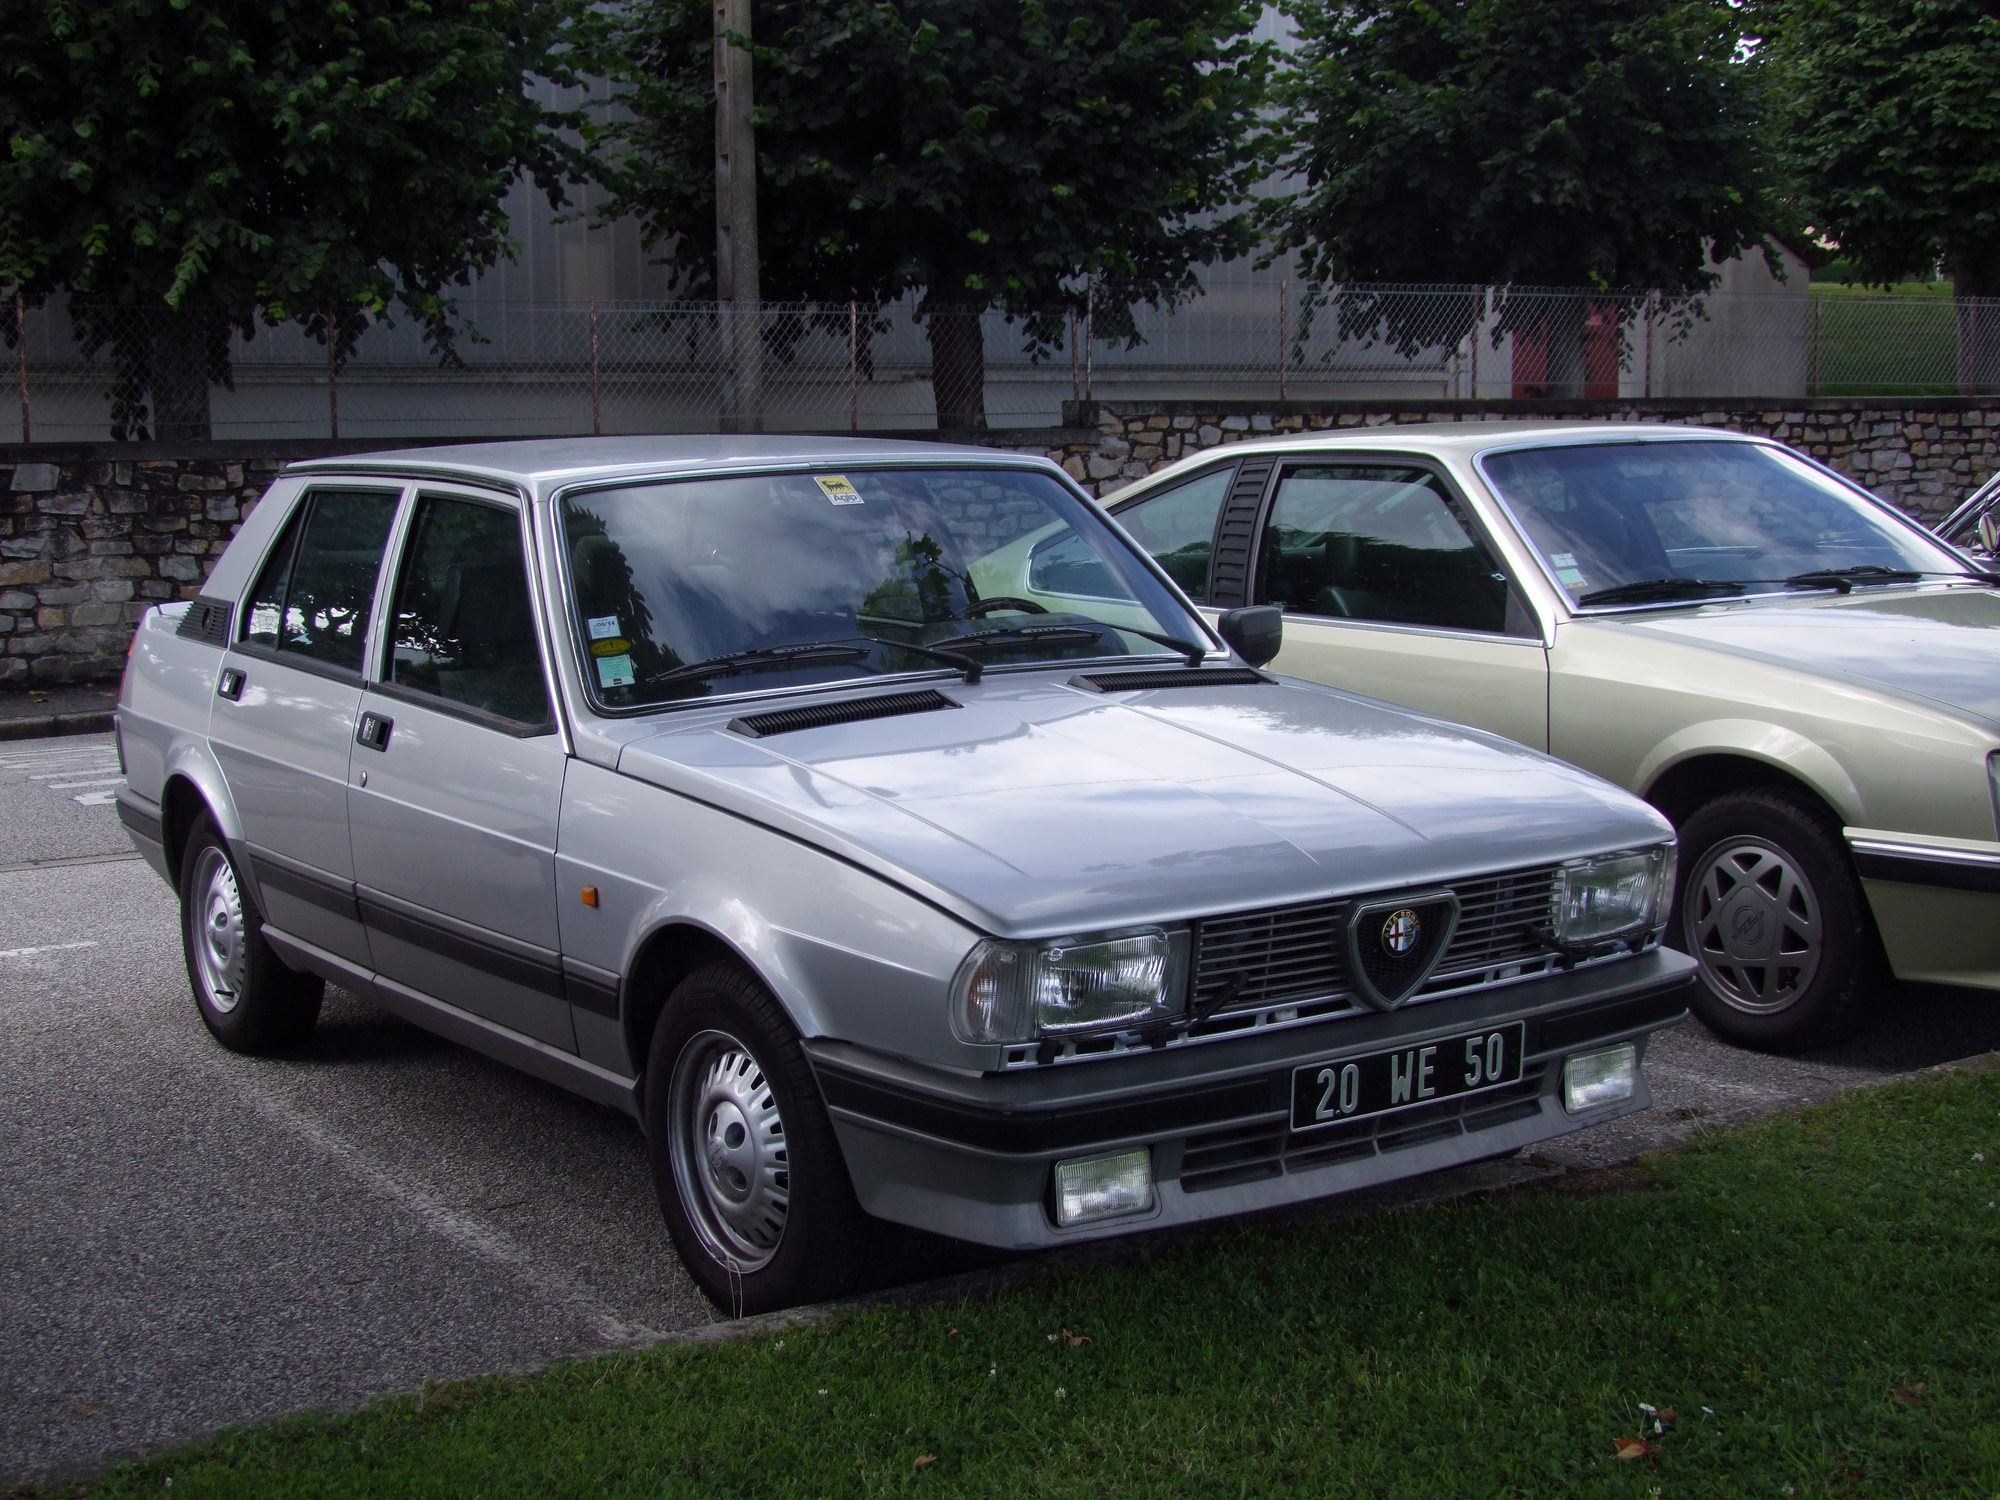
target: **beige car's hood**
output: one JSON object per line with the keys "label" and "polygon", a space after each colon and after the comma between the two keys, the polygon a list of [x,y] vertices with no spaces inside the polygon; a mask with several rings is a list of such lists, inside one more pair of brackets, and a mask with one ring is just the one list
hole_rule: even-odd
{"label": "beige car's hood", "polygon": [[1592,619],[1591,624],[1697,646],[1720,654],[1814,672],[1941,705],[2000,726],[2000,588],[1859,589],[1849,596],[1724,603],[1689,612]]}

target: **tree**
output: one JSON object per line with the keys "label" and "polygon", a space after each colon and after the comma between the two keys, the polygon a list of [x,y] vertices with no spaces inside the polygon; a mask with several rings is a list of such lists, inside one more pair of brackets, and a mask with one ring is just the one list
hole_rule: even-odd
{"label": "tree", "polygon": [[[1527,288],[1650,289],[1683,303],[1715,285],[1709,265],[1759,243],[1772,221],[1758,149],[1756,74],[1739,59],[1742,28],[1726,0],[1290,0],[1302,45],[1276,91],[1291,124],[1281,163],[1302,182],[1296,194],[1277,200],[1269,222],[1278,245],[1299,250],[1306,272],[1318,280],[1496,286],[1498,334],[1520,330],[1549,337],[1551,382],[1558,394],[1581,394],[1584,298],[1539,296]],[[1348,293],[1337,300],[1345,332],[1377,331],[1404,350],[1454,345],[1477,325],[1482,298],[1416,299]]]}
{"label": "tree", "polygon": [[1972,300],[2000,298],[2000,16],[1986,0],[1766,0],[1756,11],[1766,29],[1760,53],[1776,78],[1780,130],[1773,136],[1785,149],[1805,217],[1866,280],[1886,283],[1943,264],[1959,300],[1962,380],[1973,389],[2000,386],[2000,309]]}
{"label": "tree", "polygon": [[[931,345],[937,420],[946,429],[985,426],[982,312],[999,307],[1038,357],[1056,349],[1087,277],[1100,281],[1097,327],[1129,333],[1133,306],[1170,304],[1196,288],[1193,266],[1246,251],[1250,229],[1239,206],[1255,176],[1268,48],[1249,39],[1259,8],[1242,0],[1156,0],[1144,5],[1045,0],[757,0],[752,10],[763,296],[772,300],[858,301],[871,313],[914,290]],[[629,59],[621,99],[631,118],[611,127],[613,214],[636,214],[651,245],[668,254],[686,295],[713,288],[714,214],[711,7],[702,0],[634,0],[618,50]]]}
{"label": "tree", "polygon": [[586,12],[583,0],[329,0],[241,5],[219,0],[0,0],[0,131],[12,146],[0,184],[0,288],[19,288],[34,303],[65,291],[83,345],[115,352],[114,431],[143,435],[148,398],[156,437],[206,437],[210,385],[227,381],[229,335],[252,336],[258,323],[300,322],[344,356],[368,324],[401,308],[448,361],[455,336],[451,290],[509,253],[502,196],[524,172],[556,203],[579,157],[557,132],[574,117],[545,109],[526,94],[529,75],[574,82],[567,47]]}

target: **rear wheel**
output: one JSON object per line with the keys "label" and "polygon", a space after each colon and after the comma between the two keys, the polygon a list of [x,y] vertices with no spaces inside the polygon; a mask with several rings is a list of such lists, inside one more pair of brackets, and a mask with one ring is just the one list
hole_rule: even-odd
{"label": "rear wheel", "polygon": [[234,861],[212,817],[204,812],[192,828],[182,856],[180,879],[184,959],[199,1015],[212,1034],[231,1050],[252,1054],[279,1051],[299,1043],[315,1026],[323,998],[322,980],[287,968],[262,936],[262,920],[244,890]]}
{"label": "rear wheel", "polygon": [[840,1150],[796,1033],[770,993],[738,965],[724,961],[691,973],[672,994],[650,1048],[645,1123],[656,1188],[671,1236],[690,1273],[713,1302],[738,1316],[841,1295],[857,1284],[876,1229],[856,1203]]}
{"label": "rear wheel", "polygon": [[1729,793],[1702,805],[1679,830],[1683,875],[1670,932],[1701,967],[1693,1008],[1718,1034],[1743,1045],[1781,1053],[1830,1044],[1853,1034],[1864,1023],[1883,969],[1873,926],[1836,822],[1805,798],[1779,789]]}

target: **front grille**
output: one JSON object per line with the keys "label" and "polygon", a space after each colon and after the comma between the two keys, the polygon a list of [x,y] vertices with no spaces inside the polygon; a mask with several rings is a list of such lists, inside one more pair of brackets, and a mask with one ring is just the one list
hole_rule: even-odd
{"label": "front grille", "polygon": [[1519,1081],[1498,1089],[1375,1116],[1295,1136],[1283,1121],[1228,1129],[1191,1137],[1184,1148],[1179,1181],[1184,1192],[1193,1193],[1278,1177],[1293,1172],[1381,1155],[1442,1139],[1470,1135],[1537,1114],[1548,1069],[1547,1063],[1530,1066]]}
{"label": "front grille", "polygon": [[[1192,991],[1195,1014],[1254,1008],[1288,1000],[1333,996],[1351,989],[1344,944],[1351,901],[1330,900],[1206,919],[1196,925]],[[1556,867],[1541,867],[1464,881],[1453,886],[1461,909],[1453,939],[1420,994],[1456,987],[1453,978],[1544,958],[1551,950],[1533,931],[1548,922]]]}

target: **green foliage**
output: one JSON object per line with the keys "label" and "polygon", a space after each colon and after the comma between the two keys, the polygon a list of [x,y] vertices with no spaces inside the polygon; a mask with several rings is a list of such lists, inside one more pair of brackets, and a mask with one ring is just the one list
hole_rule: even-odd
{"label": "green foliage", "polygon": [[[369,320],[400,306],[447,358],[454,338],[450,289],[509,254],[502,195],[524,173],[555,202],[580,159],[557,130],[576,121],[526,97],[529,74],[572,83],[570,48],[585,20],[584,0],[284,0],[0,0],[0,130],[12,154],[0,184],[0,286],[17,285],[35,302],[60,289],[71,294],[86,345],[117,345],[129,403],[167,382],[170,344],[200,377],[222,377],[228,331],[252,334],[257,321],[298,321],[347,350]],[[349,308],[329,330],[324,308]]]}
{"label": "green foliage", "polygon": [[2000,15],[1984,0],[1765,0],[1756,13],[1766,32],[1760,52],[1776,80],[1782,143],[1806,214],[1864,280],[1887,283],[1943,261],[1961,296],[2000,297]]}
{"label": "green foliage", "polygon": [[[916,289],[936,333],[941,309],[999,308],[1024,323],[1027,348],[1045,354],[1063,337],[1063,309],[1081,305],[1086,275],[1116,288],[1096,310],[1101,329],[1139,302],[1169,303],[1195,288],[1191,265],[1245,252],[1250,231],[1238,207],[1256,176],[1267,48],[1248,39],[1259,9],[1240,0],[1165,0],[1126,6],[1067,0],[758,0],[752,11],[764,298],[860,302],[870,312]],[[710,292],[715,244],[711,6],[703,0],[635,0],[617,50],[628,59],[622,98],[632,118],[611,128],[616,194],[607,214],[637,214],[649,243],[668,253],[689,295]]]}
{"label": "green foliage", "polygon": [[[1707,258],[1725,259],[1759,242],[1772,224],[1755,138],[1759,93],[1755,71],[1736,59],[1742,27],[1727,0],[1290,0],[1303,45],[1277,91],[1291,128],[1283,161],[1304,186],[1272,212],[1272,232],[1318,280],[1659,290],[1685,299],[1714,285]],[[1424,325],[1402,324],[1396,302],[1342,308],[1350,322],[1389,318],[1389,337],[1406,347],[1455,343],[1472,326],[1476,304],[1469,298],[1448,317],[1423,309]],[[1547,312],[1499,293],[1503,327]]]}

